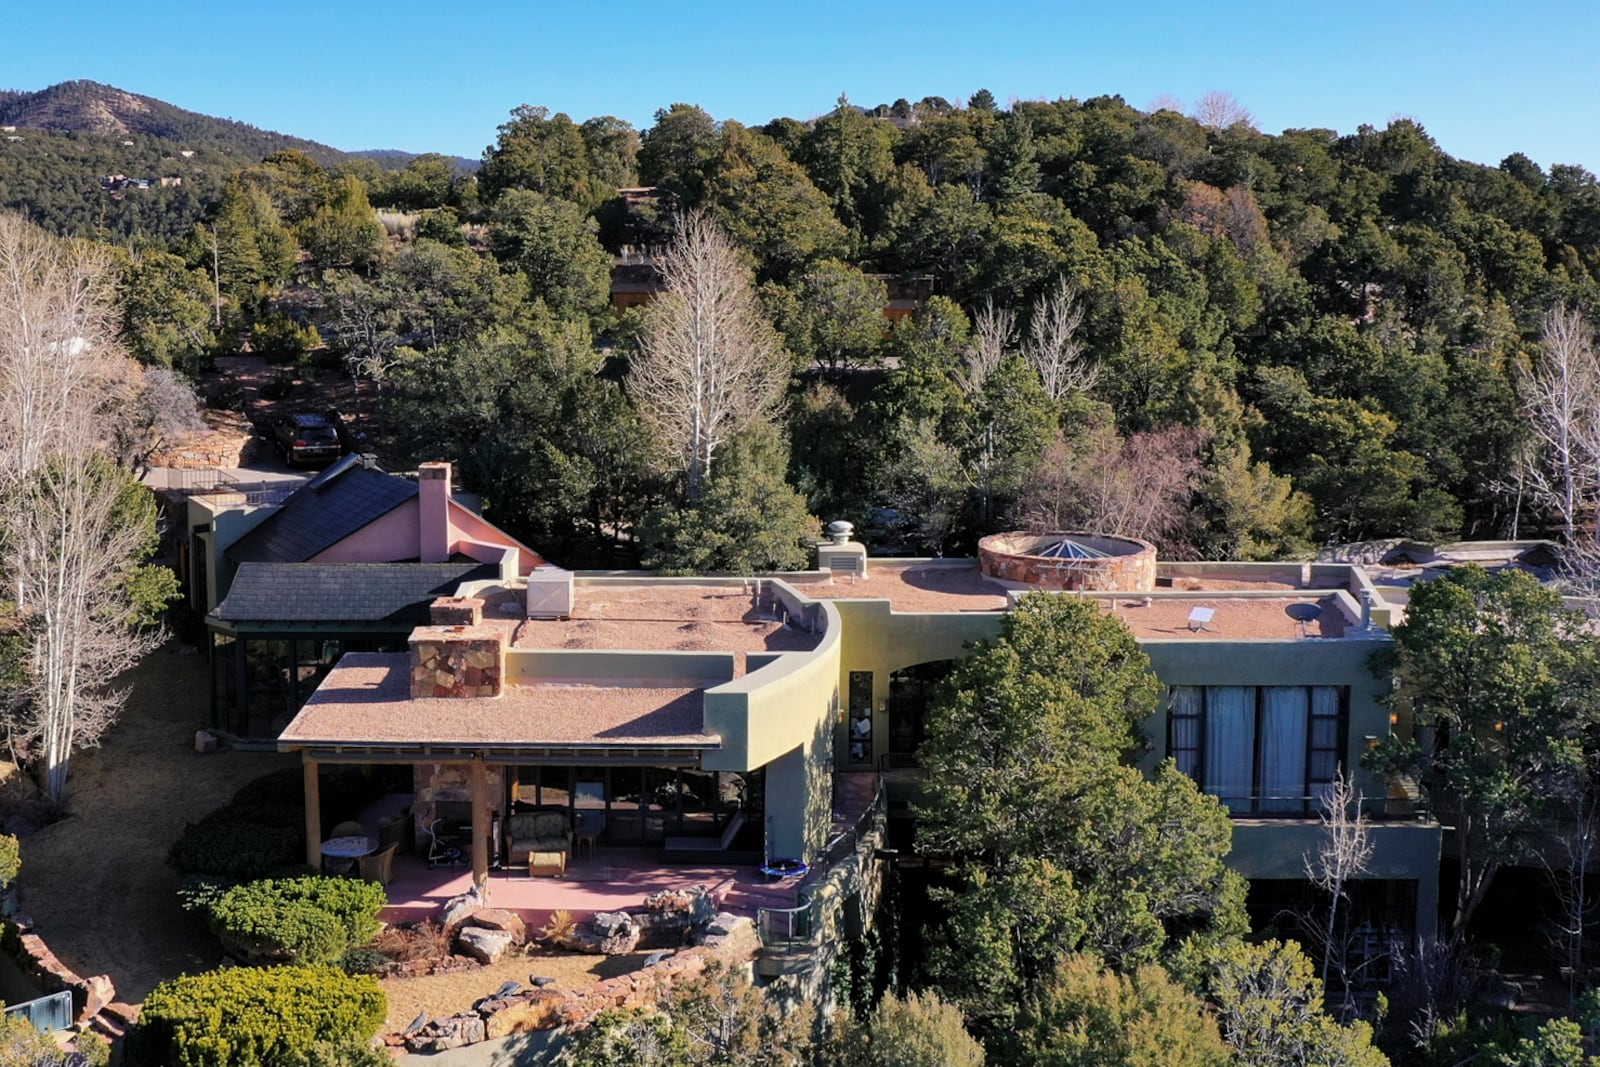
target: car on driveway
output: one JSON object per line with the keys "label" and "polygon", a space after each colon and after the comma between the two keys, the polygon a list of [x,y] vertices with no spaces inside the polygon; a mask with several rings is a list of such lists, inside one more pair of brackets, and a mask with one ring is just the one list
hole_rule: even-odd
{"label": "car on driveway", "polygon": [[275,417],[269,425],[270,435],[275,451],[290,466],[325,464],[338,458],[344,451],[336,429],[330,421],[322,415],[306,413],[294,413]]}

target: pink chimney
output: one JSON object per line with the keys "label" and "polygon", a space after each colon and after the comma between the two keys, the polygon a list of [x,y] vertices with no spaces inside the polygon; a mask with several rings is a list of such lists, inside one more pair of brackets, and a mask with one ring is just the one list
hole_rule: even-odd
{"label": "pink chimney", "polygon": [[452,490],[450,462],[429,462],[420,465],[418,470],[419,488],[419,512],[420,562],[449,562],[455,538],[451,523],[450,508]]}

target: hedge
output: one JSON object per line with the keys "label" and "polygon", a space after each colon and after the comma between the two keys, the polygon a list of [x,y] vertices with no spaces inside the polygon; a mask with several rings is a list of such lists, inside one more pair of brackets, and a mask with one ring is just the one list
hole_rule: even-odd
{"label": "hedge", "polygon": [[349,975],[334,968],[293,966],[262,969],[236,968],[180,978],[158,985],[147,997],[132,1045],[137,1062],[174,1067],[303,1067],[321,1058],[318,1046],[362,1044],[374,1037],[387,1012],[386,997],[375,978]]}
{"label": "hedge", "polygon": [[7,834],[0,834],[0,889],[8,886],[17,876],[21,867],[20,845],[17,837]]}
{"label": "hedge", "polygon": [[388,900],[381,885],[356,879],[310,876],[292,879],[256,881],[228,889],[210,908],[211,925],[227,951],[253,959],[285,960],[303,963],[330,963],[339,960],[351,945],[371,941],[378,929],[377,916]]}

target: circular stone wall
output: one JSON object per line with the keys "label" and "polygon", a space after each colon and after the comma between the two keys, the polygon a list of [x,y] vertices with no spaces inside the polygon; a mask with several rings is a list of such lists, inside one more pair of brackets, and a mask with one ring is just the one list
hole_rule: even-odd
{"label": "circular stone wall", "polygon": [[[1156,548],[1143,540],[1072,532],[1033,533],[1009,532],[987,536],[979,541],[979,571],[992,578],[1054,590],[1113,591],[1146,592],[1154,589],[1156,580]],[[1081,559],[1038,554],[1066,539],[1095,554]]]}

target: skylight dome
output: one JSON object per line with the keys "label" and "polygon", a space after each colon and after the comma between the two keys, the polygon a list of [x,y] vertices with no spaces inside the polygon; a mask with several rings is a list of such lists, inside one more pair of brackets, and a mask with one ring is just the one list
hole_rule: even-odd
{"label": "skylight dome", "polygon": [[1065,538],[1030,554],[1037,556],[1060,559],[1098,559],[1109,558],[1111,554],[1074,539]]}

